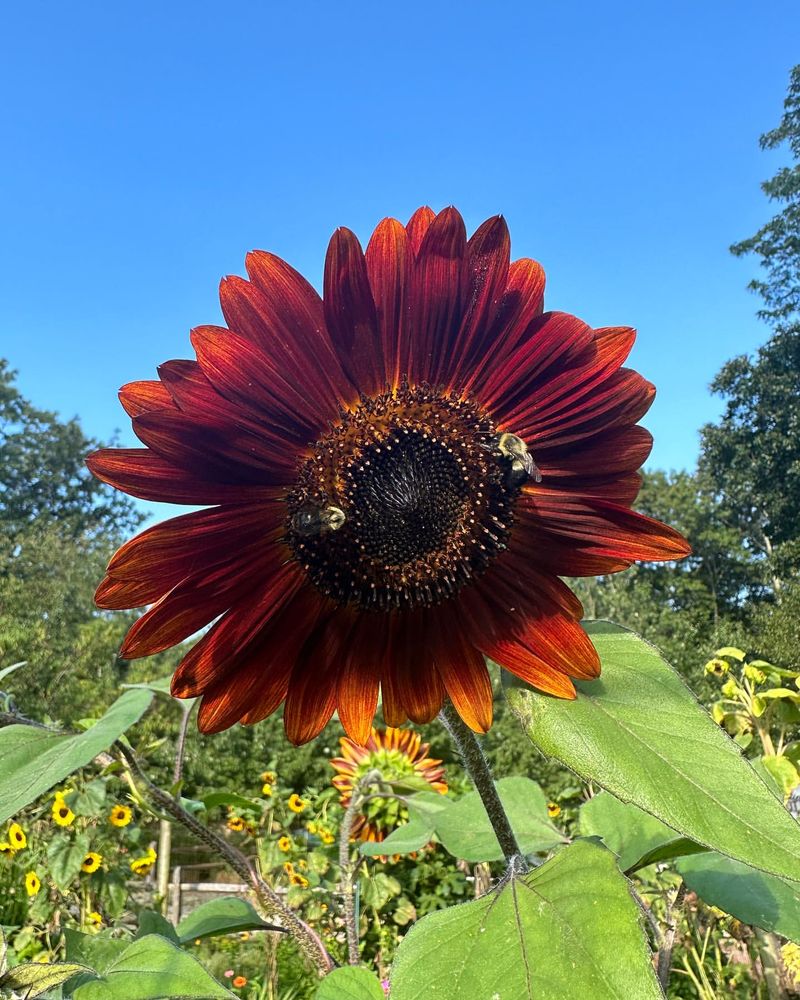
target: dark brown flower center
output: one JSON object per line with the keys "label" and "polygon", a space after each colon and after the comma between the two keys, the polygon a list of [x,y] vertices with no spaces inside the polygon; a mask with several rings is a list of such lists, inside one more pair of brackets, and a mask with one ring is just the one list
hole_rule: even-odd
{"label": "dark brown flower center", "polygon": [[315,587],[339,603],[379,610],[434,604],[451,596],[485,570],[496,555],[506,547],[512,522],[512,508],[522,483],[534,468],[523,443],[511,434],[497,435],[492,421],[474,402],[421,385],[413,389],[405,385],[395,392],[363,399],[355,410],[341,413],[341,421],[315,444],[313,454],[302,467],[296,487],[288,497],[287,541]]}

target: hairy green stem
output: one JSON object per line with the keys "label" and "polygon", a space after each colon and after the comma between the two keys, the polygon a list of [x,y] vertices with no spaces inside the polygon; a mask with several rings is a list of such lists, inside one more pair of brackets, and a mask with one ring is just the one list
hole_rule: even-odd
{"label": "hairy green stem", "polygon": [[528,867],[494,783],[488,763],[474,733],[463,721],[453,705],[448,699],[444,704],[439,716],[460,754],[467,772],[479,794],[504,856],[510,867],[520,870]]}
{"label": "hairy green stem", "polygon": [[179,802],[152,782],[143,771],[134,753],[118,740],[114,746],[125,760],[136,779],[144,786],[146,793],[161,810],[167,813],[189,830],[194,836],[227,861],[230,865],[253,889],[266,913],[279,916],[286,931],[292,934],[306,958],[324,975],[331,971],[335,964],[320,938],[312,928],[299,918],[295,912],[286,906],[274,890],[265,882],[249,859],[212,830],[202,824],[180,806]]}

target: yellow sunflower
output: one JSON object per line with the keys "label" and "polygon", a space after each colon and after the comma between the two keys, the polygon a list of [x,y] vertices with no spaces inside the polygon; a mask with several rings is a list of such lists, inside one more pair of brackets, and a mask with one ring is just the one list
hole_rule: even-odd
{"label": "yellow sunflower", "polygon": [[309,886],[309,880],[302,875],[296,872],[289,875],[289,881],[291,885],[306,888]]}
{"label": "yellow sunflower", "polygon": [[130,862],[130,867],[133,872],[138,875],[144,876],[148,874],[157,859],[157,853],[151,846],[145,855],[135,859]]}
{"label": "yellow sunflower", "polygon": [[289,809],[296,814],[302,813],[306,808],[309,803],[294,792],[290,797],[287,804]]}
{"label": "yellow sunflower", "polygon": [[292,842],[290,838],[286,836],[283,836],[278,839],[277,844],[279,850],[283,852],[289,852],[292,847]]}
{"label": "yellow sunflower", "polygon": [[90,926],[101,928],[104,922],[102,915],[96,911],[92,911],[87,914],[87,921]]}
{"label": "yellow sunflower", "polygon": [[234,832],[242,832],[245,828],[245,823],[244,819],[238,816],[232,815],[227,819],[227,828]]}
{"label": "yellow sunflower", "polygon": [[63,797],[57,796],[52,806],[52,816],[55,823],[60,826],[65,827],[71,826],[75,819],[75,815],[67,804]]}
{"label": "yellow sunflower", "polygon": [[547,812],[549,819],[554,819],[560,815],[561,809],[557,802],[550,801],[547,805]]}
{"label": "yellow sunflower", "polygon": [[8,842],[14,851],[18,851],[27,847],[27,838],[25,833],[22,828],[18,823],[14,822],[10,826],[8,830]]}
{"label": "yellow sunflower", "polygon": [[28,896],[31,897],[36,896],[40,890],[41,886],[40,879],[34,871],[29,871],[25,876],[25,888]]}
{"label": "yellow sunflower", "polygon": [[6,842],[0,842],[0,856],[14,857],[15,852],[13,848],[10,843]]}
{"label": "yellow sunflower", "polygon": [[117,804],[112,809],[109,815],[109,822],[116,827],[123,827],[128,825],[132,819],[132,810],[127,806]]}
{"label": "yellow sunflower", "polygon": [[95,852],[90,852],[86,854],[81,866],[81,870],[86,873],[92,873],[98,870],[102,861],[102,856]]}

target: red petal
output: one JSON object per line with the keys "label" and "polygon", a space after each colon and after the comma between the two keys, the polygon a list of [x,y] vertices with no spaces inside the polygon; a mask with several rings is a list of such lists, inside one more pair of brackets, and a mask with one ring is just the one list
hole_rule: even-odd
{"label": "red petal", "polygon": [[[293,621],[290,613],[295,607],[295,597],[301,595],[306,582],[301,570],[293,562],[284,565],[264,586],[257,594],[236,604],[198,641],[184,658],[173,676],[172,692],[175,697],[195,697],[227,679],[260,648],[275,632],[266,628],[282,609],[287,608],[286,616],[280,618],[281,628],[286,629]],[[267,657],[270,650],[265,646]]]}
{"label": "red petal", "polygon": [[204,504],[233,503],[271,497],[274,492],[273,488],[248,486],[232,483],[220,483],[201,478],[153,453],[148,448],[138,449],[102,449],[87,456],[86,464],[96,477],[130,495],[148,500],[184,504]]}
{"label": "red petal", "polygon": [[315,399],[335,412],[340,400],[351,397],[352,392],[338,363],[324,324],[321,300],[315,291],[299,274],[278,258],[258,250],[247,255],[247,269],[253,279],[252,283],[231,275],[220,284],[220,299],[226,322],[232,330],[251,341],[269,361],[271,368],[278,372],[299,392],[312,388]]}
{"label": "red petal", "polygon": [[339,228],[330,240],[325,263],[324,280],[324,310],[327,327],[344,370],[353,384],[362,392],[370,394],[380,392],[386,383],[381,340],[378,336],[377,317],[363,252],[358,239],[349,229]]}
{"label": "red petal", "polygon": [[378,701],[381,667],[385,658],[386,636],[384,623],[375,615],[365,614],[358,619],[348,644],[342,669],[337,682],[337,707],[340,721],[350,739],[363,746],[369,739]]}
{"label": "red petal", "polygon": [[467,257],[469,280],[468,299],[465,306],[465,315],[458,337],[457,349],[448,360],[444,372],[443,381],[459,387],[468,381],[478,363],[496,347],[493,326],[506,288],[509,270],[510,240],[507,225],[500,215],[484,221],[467,243]]}
{"label": "red petal", "polygon": [[129,382],[119,390],[119,399],[128,416],[134,417],[144,413],[165,408],[174,408],[174,403],[169,393],[160,381],[156,380]]}
{"label": "red petal", "polygon": [[553,383],[554,376],[571,369],[590,352],[597,353],[592,329],[578,318],[566,313],[552,312],[541,315],[532,325],[527,338],[516,350],[502,357],[479,389],[482,404],[489,407],[501,422],[516,419],[518,408],[540,408],[543,391],[547,391]]}
{"label": "red petal", "polygon": [[453,208],[448,208],[437,215],[425,234],[412,273],[410,308],[410,329],[413,342],[409,375],[415,383],[427,381],[435,385],[440,383],[443,371],[457,346],[457,337],[467,300],[469,281],[465,227],[460,214]]}
{"label": "red petal", "polygon": [[95,591],[94,600],[97,607],[106,610],[122,610],[142,607],[160,598],[164,592],[164,585],[161,580],[153,579],[147,579],[139,581],[124,581],[105,576]]}
{"label": "red petal", "polygon": [[445,696],[445,691],[431,655],[431,645],[435,638],[430,629],[438,627],[438,620],[435,624],[429,612],[419,611],[400,616],[393,629],[391,640],[391,660],[389,670],[391,690],[399,701],[404,715],[417,724],[429,724],[441,709]]}
{"label": "red petal", "polygon": [[691,548],[681,534],[660,522],[613,503],[594,499],[587,500],[544,497],[540,495],[532,496],[524,491],[516,507],[520,519],[529,518],[531,527],[576,540],[588,551],[626,560],[667,561],[682,558],[691,553]]}
{"label": "red petal", "polygon": [[287,737],[294,745],[301,745],[316,737],[329,721],[336,707],[336,693],[338,677],[346,655],[345,644],[352,629],[352,617],[337,607],[308,638],[291,675],[284,711],[284,726]]}
{"label": "red petal", "polygon": [[287,472],[286,465],[276,462],[266,438],[243,429],[232,423],[227,424],[213,419],[202,420],[176,409],[141,414],[133,419],[133,429],[142,442],[167,461],[191,471],[200,473],[204,479],[258,485],[282,485],[286,483]]}
{"label": "red petal", "polygon": [[382,341],[386,380],[392,388],[398,387],[401,375],[409,371],[408,305],[410,286],[410,277],[413,254],[406,229],[396,219],[386,218],[378,225],[372,235],[365,253],[366,266],[376,310],[378,330]]}
{"label": "red petal", "polygon": [[288,554],[284,546],[273,541],[271,545],[261,545],[260,550],[247,557],[245,553],[237,553],[228,562],[185,579],[167,593],[131,627],[122,645],[121,656],[127,660],[155,654],[176,645],[192,635],[278,573]]}
{"label": "red petal", "polygon": [[[615,475],[640,469],[649,456],[653,442],[652,435],[643,427],[637,425],[599,433],[581,443],[580,447],[571,447],[551,449],[537,449],[535,460],[542,475],[542,483],[548,483],[555,479],[561,484],[566,480],[581,480],[585,477],[592,477],[598,474]],[[580,493],[580,484],[573,487]]]}
{"label": "red petal", "polygon": [[484,652],[491,659],[535,688],[564,699],[574,699],[576,695],[574,685],[567,675],[549,665],[516,640],[502,638],[485,643]]}
{"label": "red petal", "polygon": [[434,655],[437,671],[454,706],[465,723],[476,732],[486,733],[491,726],[493,710],[493,692],[487,668],[482,654],[463,640],[460,630],[456,629],[446,640],[443,636],[437,644]]}
{"label": "red petal", "polygon": [[316,437],[327,417],[335,415],[332,411],[323,413],[309,406],[308,394],[290,385],[276,369],[269,358],[250,341],[234,332],[223,328],[205,326],[191,330],[191,339],[204,374],[220,394],[234,402],[239,402],[249,409],[255,408],[267,416],[267,422],[275,422],[292,438],[303,443]]}
{"label": "red petal", "polygon": [[592,437],[599,432],[633,425],[646,413],[652,403],[655,393],[654,386],[636,372],[626,369],[621,369],[608,376],[598,377],[591,384],[585,383],[575,386],[572,394],[559,401],[557,410],[537,411],[533,403],[514,418],[515,432],[536,449],[563,447]]}
{"label": "red petal", "polygon": [[436,217],[436,213],[426,205],[416,210],[411,217],[406,227],[410,246],[414,255],[418,254],[421,244],[428,229]]}
{"label": "red petal", "polygon": [[135,581],[147,577],[163,578],[177,572],[180,580],[191,572],[227,559],[280,531],[285,507],[282,501],[271,500],[254,504],[232,505],[189,513],[156,524],[125,543],[114,555],[109,563],[108,574],[115,579]]}

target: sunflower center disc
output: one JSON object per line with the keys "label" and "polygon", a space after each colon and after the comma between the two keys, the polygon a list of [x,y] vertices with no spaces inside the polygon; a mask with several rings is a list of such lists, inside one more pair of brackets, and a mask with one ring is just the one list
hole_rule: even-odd
{"label": "sunflower center disc", "polygon": [[512,507],[522,483],[514,471],[519,461],[499,444],[492,421],[471,401],[440,393],[425,384],[415,388],[403,386],[394,392],[365,398],[320,440],[301,469],[296,487],[288,496],[287,541],[315,587],[339,603],[380,610],[435,604],[451,596],[486,569],[494,557],[506,547],[512,520]]}

